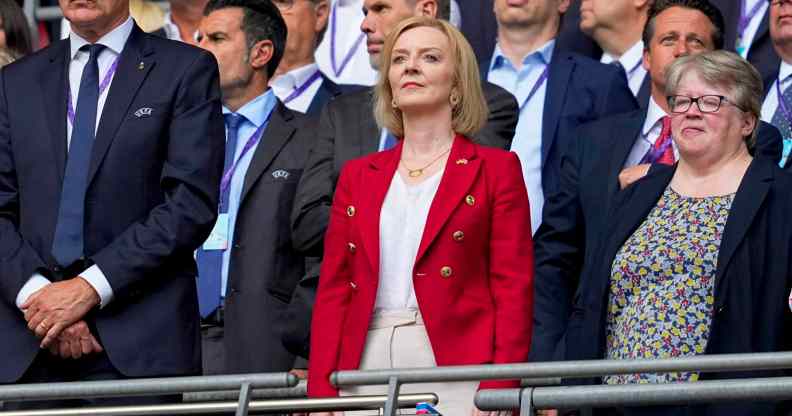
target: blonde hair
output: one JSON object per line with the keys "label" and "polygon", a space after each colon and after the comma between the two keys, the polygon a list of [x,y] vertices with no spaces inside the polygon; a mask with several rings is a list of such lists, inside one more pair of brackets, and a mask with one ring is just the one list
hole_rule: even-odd
{"label": "blonde hair", "polygon": [[462,33],[447,21],[421,16],[407,19],[396,26],[387,37],[384,44],[381,60],[379,79],[375,87],[374,106],[374,115],[379,126],[386,129],[397,137],[403,137],[404,132],[402,112],[392,106],[393,96],[388,77],[391,64],[392,51],[397,40],[402,34],[411,29],[422,27],[434,28],[445,34],[449,41],[454,67],[452,93],[456,92],[459,100],[452,110],[452,128],[454,132],[470,137],[480,130],[486,122],[488,114],[488,108],[481,86],[477,61],[474,52]]}
{"label": "blonde hair", "polygon": [[165,13],[161,7],[154,3],[146,0],[130,0],[129,6],[130,14],[143,31],[148,32],[153,32],[163,27],[164,23]]}

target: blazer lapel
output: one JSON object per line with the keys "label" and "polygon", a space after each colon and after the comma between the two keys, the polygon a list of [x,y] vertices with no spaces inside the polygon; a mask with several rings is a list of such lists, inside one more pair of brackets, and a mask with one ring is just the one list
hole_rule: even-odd
{"label": "blazer lapel", "polygon": [[393,149],[377,153],[370,161],[368,166],[363,171],[360,184],[364,185],[365,189],[358,190],[360,197],[359,207],[360,211],[361,231],[360,237],[371,266],[372,276],[376,279],[379,274],[380,234],[380,215],[383,203],[397,169],[402,150],[402,142],[399,142]]}
{"label": "blazer lapel", "polygon": [[296,129],[289,122],[294,118],[279,101],[274,109],[269,122],[256,149],[246,174],[240,199],[240,204],[244,202],[245,198],[253,186],[267,169],[278,154],[285,145],[291,139]]}
{"label": "blazer lapel", "polygon": [[360,105],[358,113],[358,133],[359,147],[361,152],[361,156],[379,151],[379,147],[381,131],[371,113],[373,98],[373,88],[360,95],[363,99]]}
{"label": "blazer lapel", "polygon": [[[462,136],[457,136],[454,140],[453,146],[440,183],[430,208],[423,234],[414,264],[418,263],[451,215],[463,201],[478,175],[481,162],[476,156],[475,146]],[[455,163],[465,159],[467,163]],[[482,194],[477,197],[483,198]]]}
{"label": "blazer lapel", "polygon": [[90,183],[125,117],[128,113],[129,108],[143,81],[155,63],[150,55],[154,53],[153,49],[148,48],[145,42],[144,34],[140,28],[135,25],[121,54],[119,64],[108,93],[102,112],[93,149],[87,182]]}
{"label": "blazer lapel", "polygon": [[612,134],[615,139],[613,149],[609,163],[608,174],[608,189],[607,194],[608,200],[617,194],[619,190],[618,174],[622,169],[631,151],[636,139],[639,135],[646,116],[646,110],[638,110],[621,119],[619,123],[616,125]]}
{"label": "blazer lapel", "polygon": [[724,288],[724,273],[737,249],[743,240],[755,216],[764,202],[773,179],[772,162],[766,162],[761,159],[754,159],[745,174],[739,186],[734,198],[723,233],[719,250],[715,278],[715,290],[716,308],[721,306],[725,299],[722,295]]}
{"label": "blazer lapel", "polygon": [[542,124],[542,141],[541,145],[542,155],[542,166],[546,166],[546,161],[555,138],[558,125],[571,75],[575,65],[573,60],[568,55],[561,55],[556,58],[555,55],[551,62],[548,76]]}
{"label": "blazer lapel", "polygon": [[53,44],[49,50],[50,58],[50,64],[46,71],[40,74],[39,81],[41,88],[42,109],[44,109],[51,140],[54,160],[59,182],[62,182],[65,166],[67,151],[67,95],[66,91],[68,80],[68,67],[70,60],[70,43],[68,39]]}

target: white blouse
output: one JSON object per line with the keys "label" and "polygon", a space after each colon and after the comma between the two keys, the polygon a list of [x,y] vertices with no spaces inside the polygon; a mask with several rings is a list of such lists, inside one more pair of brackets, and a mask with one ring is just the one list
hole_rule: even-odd
{"label": "white blouse", "polygon": [[397,170],[393,178],[382,207],[380,219],[380,271],[379,282],[375,304],[375,310],[397,310],[418,309],[412,280],[413,268],[430,208],[442,177],[442,169],[429,178],[416,185],[407,185]]}

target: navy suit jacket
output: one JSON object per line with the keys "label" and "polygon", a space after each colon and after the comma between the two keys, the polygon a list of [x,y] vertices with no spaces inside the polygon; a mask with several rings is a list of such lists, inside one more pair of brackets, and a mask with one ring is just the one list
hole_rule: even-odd
{"label": "navy suit jacket", "polygon": [[[543,221],[534,238],[535,262],[534,330],[531,354],[531,361],[549,361],[563,359],[563,337],[571,311],[573,295],[579,286],[579,278],[584,265],[591,261],[592,250],[608,231],[606,221],[611,203],[619,191],[618,177],[645,122],[646,111],[638,110],[602,119],[582,126],[578,130],[577,138],[566,152],[561,163],[561,183],[557,192],[546,197],[543,215]],[[777,162],[781,154],[781,136],[777,129],[766,123],[760,123],[755,156]],[[661,168],[661,164],[652,168]]]}
{"label": "navy suit jacket", "polygon": [[[780,59],[774,49],[769,32],[769,6],[762,19],[751,45],[747,58],[750,63],[753,64],[760,73],[764,80],[774,71],[777,73],[780,62]],[[736,45],[738,23],[741,13],[742,1],[738,0],[712,0],[712,3],[720,9],[723,15],[726,28],[724,39],[725,43],[724,48],[728,50],[734,50]]]}
{"label": "navy suit jacket", "polygon": [[342,94],[356,91],[365,88],[365,87],[354,85],[338,85],[324,75],[322,73],[322,83],[310,104],[305,114],[311,117],[318,118],[325,105],[333,98]]}
{"label": "navy suit jacket", "polygon": [[[548,195],[556,191],[559,186],[561,157],[572,141],[577,139],[576,130],[579,125],[608,116],[634,110],[638,107],[634,97],[628,87],[624,75],[615,67],[602,64],[580,55],[555,50],[549,66],[549,71],[542,117],[542,182],[544,194]],[[480,62],[483,76],[487,76],[490,60]]]}
{"label": "navy suit jacket", "polygon": [[[107,96],[92,151],[85,202],[84,252],[90,263],[96,263],[108,279],[115,298],[102,309],[95,308],[86,318],[98,329],[98,336],[113,365],[123,374],[130,377],[188,374],[200,372],[200,340],[193,252],[209,234],[215,220],[224,146],[224,135],[217,67],[214,57],[201,49],[146,34],[136,26],[127,41]],[[0,332],[5,336],[0,348],[3,364],[0,368],[0,382],[13,382],[21,376],[39,351],[38,341],[28,328],[14,301],[20,289],[36,271],[55,280],[59,279],[51,249],[67,155],[66,90],[70,49],[68,40],[63,40],[1,69],[0,76],[0,275]],[[151,116],[137,116],[136,109],[151,107]]]}
{"label": "navy suit jacket", "polygon": [[[792,176],[778,168],[771,159],[756,157],[743,177],[732,204],[722,237],[715,274],[713,318],[705,354],[714,354],[786,351],[792,349],[792,337],[789,330],[792,318],[787,299],[792,288],[792,259],[788,254],[792,248],[792,222],[786,220],[792,208]],[[566,360],[602,359],[605,353],[606,311],[612,262],[622,245],[643,222],[672,179],[676,168],[666,167],[650,173],[620,193],[613,202],[599,243],[593,255],[588,255],[580,285],[572,305],[566,343]],[[670,409],[661,414],[676,415],[740,416],[784,414],[776,404],[758,402],[746,404],[728,403]],[[702,373],[701,379],[723,379],[788,375],[789,371],[767,371]],[[575,383],[602,383],[593,379],[571,381]]]}

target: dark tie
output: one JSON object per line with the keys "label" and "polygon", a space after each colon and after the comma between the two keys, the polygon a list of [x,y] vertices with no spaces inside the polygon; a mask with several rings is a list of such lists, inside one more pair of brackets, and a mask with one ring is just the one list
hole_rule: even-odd
{"label": "dark tie", "polygon": [[397,139],[394,135],[387,131],[386,132],[386,136],[382,151],[387,150],[388,150],[394,147],[397,143]]}
{"label": "dark tie", "polygon": [[68,266],[84,255],[84,206],[88,172],[90,163],[91,152],[95,137],[99,91],[99,74],[97,58],[105,46],[100,44],[84,45],[80,50],[89,52],[89,59],[83,70],[81,79],[68,155],[62,188],[56,228],[53,241],[52,254],[61,266]]}
{"label": "dark tie", "polygon": [[[220,306],[221,301],[222,265],[224,250],[206,250],[199,248],[197,254],[197,259],[199,274],[198,284],[199,306],[201,316],[206,317]],[[238,129],[245,117],[235,114],[227,114],[225,118],[227,133],[227,140],[223,173],[227,172],[233,164],[238,137]],[[229,201],[230,185],[221,190],[219,214],[227,214]]]}
{"label": "dark tie", "polygon": [[665,116],[661,119],[662,123],[662,128],[659,136],[652,147],[644,157],[641,163],[656,163],[669,165],[673,165],[675,162],[675,158],[673,148],[673,142],[671,128],[671,119],[669,116]]}

